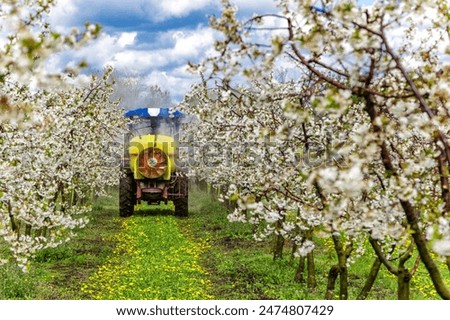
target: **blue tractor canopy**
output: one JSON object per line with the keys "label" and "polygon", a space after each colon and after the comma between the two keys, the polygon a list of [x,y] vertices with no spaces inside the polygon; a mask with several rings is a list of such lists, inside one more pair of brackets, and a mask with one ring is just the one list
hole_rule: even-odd
{"label": "blue tractor canopy", "polygon": [[176,110],[172,110],[168,108],[139,108],[137,109],[129,110],[125,112],[124,116],[131,119],[131,123],[129,125],[129,129],[132,136],[139,136],[149,134],[156,134],[172,136],[177,140],[179,140],[181,125],[181,121],[184,116],[182,112]]}
{"label": "blue tractor canopy", "polygon": [[141,118],[139,119],[161,118],[179,118],[183,116],[183,113],[177,110],[173,111],[168,108],[140,108],[136,109],[125,112],[125,116],[132,119]]}

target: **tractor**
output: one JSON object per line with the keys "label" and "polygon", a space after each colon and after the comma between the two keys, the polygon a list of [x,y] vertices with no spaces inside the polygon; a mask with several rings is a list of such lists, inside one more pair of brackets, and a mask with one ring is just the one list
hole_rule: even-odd
{"label": "tractor", "polygon": [[129,129],[125,135],[124,152],[122,167],[123,172],[119,185],[119,215],[124,218],[133,215],[135,205],[144,202],[158,205],[162,202],[166,204],[170,201],[174,202],[176,216],[188,217],[188,183],[187,172],[178,164],[179,146],[179,138],[182,120],[185,116],[179,111],[173,112],[167,108],[139,108],[141,109],[130,110],[125,113],[125,117],[130,119]]}

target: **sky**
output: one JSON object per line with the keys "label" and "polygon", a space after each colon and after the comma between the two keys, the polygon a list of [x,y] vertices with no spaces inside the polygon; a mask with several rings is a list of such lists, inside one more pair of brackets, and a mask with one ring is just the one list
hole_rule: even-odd
{"label": "sky", "polygon": [[[108,65],[112,65],[119,74],[141,77],[142,81],[149,85],[156,85],[170,93],[174,103],[179,102],[189,90],[192,84],[199,81],[198,77],[187,71],[187,62],[199,62],[213,52],[213,43],[216,36],[208,26],[208,20],[211,15],[220,16],[220,0],[79,0],[58,0],[50,15],[50,23],[56,31],[67,32],[73,28],[82,28],[85,22],[98,23],[104,28],[100,38],[78,51],[61,53],[51,58],[50,65],[54,70],[62,69],[81,60],[87,60],[91,71],[101,71]],[[237,6],[240,18],[250,17],[255,13],[272,13],[276,11],[274,0],[234,0],[233,3]]]}
{"label": "sky", "polygon": [[[81,29],[85,21],[101,24],[103,32],[99,39],[78,51],[62,53],[52,58],[50,68],[61,69],[82,59],[86,59],[92,71],[99,71],[108,65],[113,66],[119,74],[141,77],[146,84],[159,86],[170,93],[174,102],[179,102],[188,91],[193,83],[199,81],[198,77],[187,71],[187,62],[199,62],[206,56],[212,53],[212,47],[215,37],[213,31],[208,26],[208,20],[211,15],[220,16],[220,0],[75,0],[58,0],[57,5],[51,12],[50,22],[57,31],[67,32],[74,27]],[[249,17],[255,12],[272,12],[276,9],[273,0],[234,0],[241,14]]]}

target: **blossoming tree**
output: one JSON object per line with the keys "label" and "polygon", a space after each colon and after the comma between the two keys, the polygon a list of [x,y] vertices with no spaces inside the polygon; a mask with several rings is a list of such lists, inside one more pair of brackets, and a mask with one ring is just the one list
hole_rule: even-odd
{"label": "blossoming tree", "polygon": [[47,74],[45,66],[46,59],[58,51],[76,48],[99,33],[99,26],[88,26],[84,32],[75,31],[67,36],[51,31],[44,18],[54,1],[2,1],[0,11],[2,41],[0,48],[0,203],[0,245],[10,251],[1,250],[0,262],[4,263],[13,258],[22,269],[27,270],[29,257],[44,248],[57,246],[70,238],[72,229],[86,225],[85,213],[90,209],[82,200],[90,188],[100,192],[105,184],[117,182],[119,170],[107,162],[110,155],[117,154],[117,144],[113,143],[124,124],[122,112],[110,102],[111,84],[108,78],[112,70],[106,70],[104,75],[92,77],[87,85],[76,84],[74,77],[79,67],[72,68],[63,74]]}
{"label": "blossoming tree", "polygon": [[[227,1],[222,1],[222,17],[211,19],[211,26],[223,35],[215,45],[217,54],[194,67],[205,75],[204,83],[195,88],[186,99],[186,110],[198,115],[202,124],[191,133],[197,150],[208,161],[198,161],[195,173],[228,191],[227,196],[237,197],[239,206],[229,217],[233,220],[246,221],[258,225],[257,237],[273,234],[294,240],[298,255],[305,256],[315,248],[312,235],[332,237],[338,262],[330,269],[326,298],[332,297],[336,276],[340,279],[339,298],[347,298],[347,265],[365,249],[358,240],[368,238],[377,256],[374,266],[384,264],[398,279],[398,298],[409,298],[409,282],[420,262],[424,264],[439,296],[450,299],[450,292],[439,269],[442,259],[450,266],[450,240],[449,217],[450,206],[449,173],[450,160],[449,129],[450,66],[448,61],[449,45],[449,7],[447,1],[376,1],[370,7],[359,7],[355,1],[311,1],[279,0],[279,12],[255,16],[244,23],[237,18],[237,9]],[[274,76],[281,65],[288,69],[288,78],[278,82]],[[416,249],[419,257],[411,269],[405,265]],[[388,257],[398,255],[396,267]]]}

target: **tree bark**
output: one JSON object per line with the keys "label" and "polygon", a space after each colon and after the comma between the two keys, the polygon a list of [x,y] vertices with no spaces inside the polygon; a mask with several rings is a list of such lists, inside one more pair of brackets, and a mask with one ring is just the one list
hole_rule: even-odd
{"label": "tree bark", "polygon": [[[273,255],[273,260],[277,260],[282,259],[283,254],[284,242],[284,237],[280,234],[276,234],[275,237],[275,241]],[[285,219],[285,216],[283,216],[277,223],[276,229],[279,230],[283,229],[282,228],[282,225]]]}
{"label": "tree bark", "polygon": [[26,223],[25,226],[25,233],[23,233],[27,236],[31,236],[32,230],[32,226],[30,224]]}
{"label": "tree bark", "polygon": [[292,247],[291,254],[289,262],[290,265],[293,265],[295,258],[295,254],[298,248],[298,247],[293,241]]}
{"label": "tree bark", "polygon": [[12,231],[14,232],[18,232],[18,227],[14,216],[12,212],[12,206],[10,201],[8,201],[8,212],[10,220],[11,226]]}
{"label": "tree bark", "polygon": [[317,286],[317,284],[315,270],[314,251],[311,251],[311,252],[307,254],[307,269],[308,273],[307,278],[307,286],[310,291],[315,290]]}
{"label": "tree bark", "polygon": [[305,281],[304,278],[304,270],[306,257],[302,256],[300,256],[299,259],[299,263],[295,274],[294,281],[299,283],[303,283]]}
{"label": "tree bark", "polygon": [[342,244],[342,243],[337,235],[333,235],[332,237],[334,244],[338,260],[340,286],[339,297],[342,300],[348,300],[348,276],[347,263],[347,259],[351,251],[347,253]]}
{"label": "tree bark", "polygon": [[398,300],[409,300],[410,298],[410,281],[412,277],[407,269],[403,267],[398,268],[397,280],[398,286],[398,290],[397,294]]}
{"label": "tree bark", "polygon": [[366,280],[365,284],[358,296],[356,300],[364,300],[366,299],[374,284],[379,272],[380,268],[382,264],[380,259],[379,258],[375,258],[368,276]]}
{"label": "tree bark", "polygon": [[278,234],[279,235],[275,235],[275,242],[273,254],[273,260],[278,260],[282,259],[283,253],[284,243],[284,239],[282,235]]}
{"label": "tree bark", "polygon": [[325,295],[325,299],[328,300],[332,300],[334,299],[334,295],[335,285],[337,278],[338,277],[340,272],[339,267],[338,265],[333,265],[330,269],[328,276],[327,286]]}
{"label": "tree bark", "polygon": [[418,220],[414,211],[408,201],[405,205],[406,206],[405,210],[408,222],[413,232],[413,237],[421,258],[428,272],[436,290],[439,295],[444,299],[449,300],[450,298],[450,290],[446,286],[442,278],[441,274],[428,249],[425,237],[418,223]]}
{"label": "tree bark", "polygon": [[341,265],[340,270],[339,278],[340,282],[340,294],[339,296],[340,300],[347,300],[348,298],[348,270],[347,266],[342,267]]}

